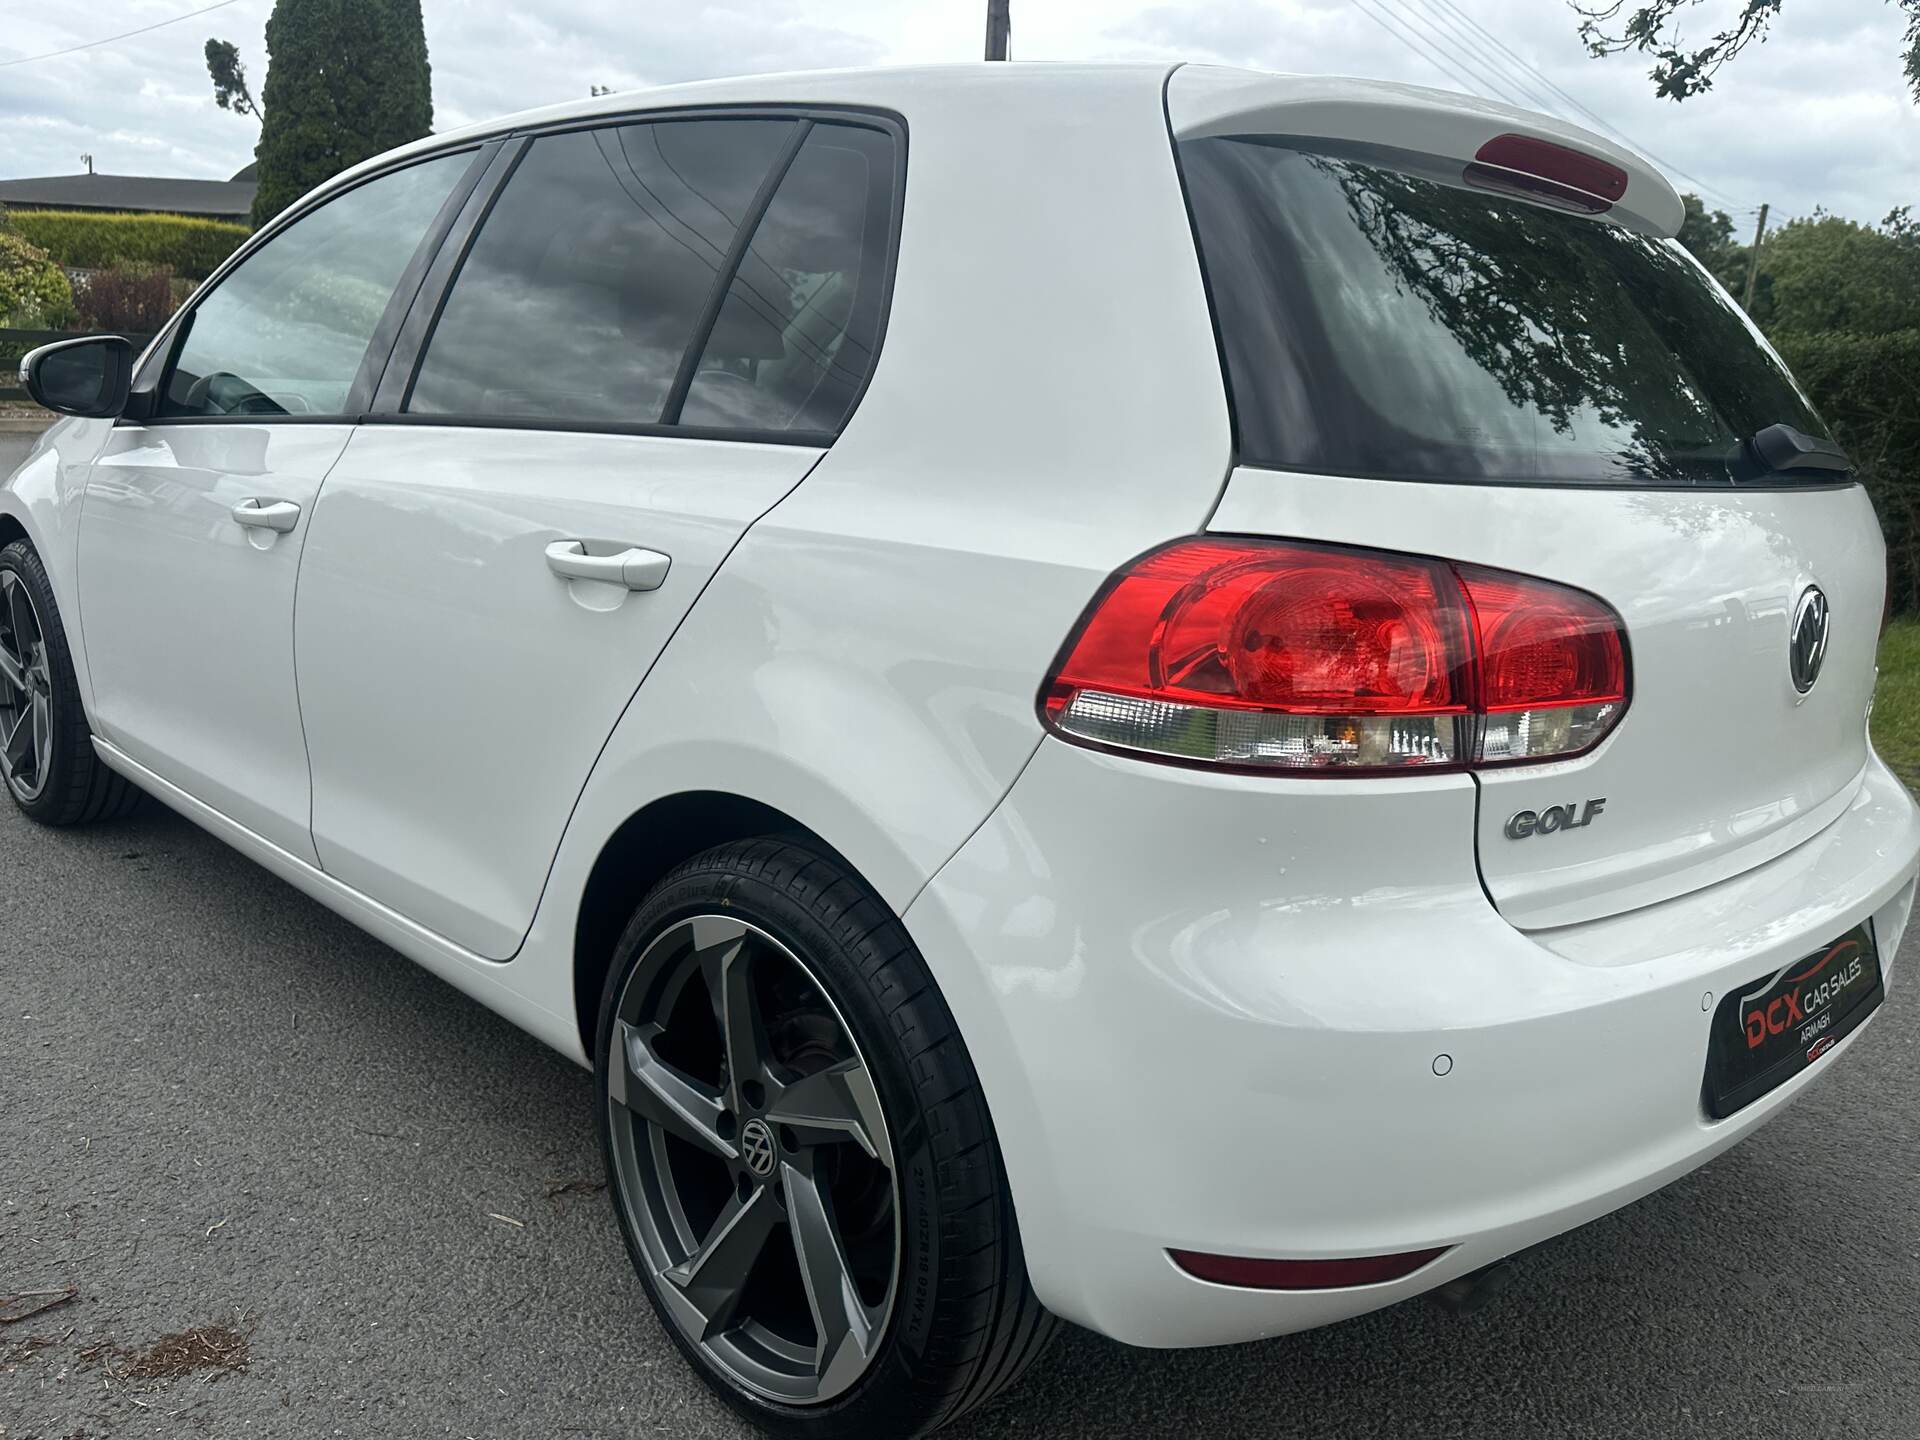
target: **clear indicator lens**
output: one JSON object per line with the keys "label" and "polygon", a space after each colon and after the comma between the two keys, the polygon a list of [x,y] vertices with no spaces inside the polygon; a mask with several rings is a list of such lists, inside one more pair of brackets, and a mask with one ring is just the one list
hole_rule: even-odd
{"label": "clear indicator lens", "polygon": [[1455,764],[1459,758],[1459,718],[1454,716],[1321,716],[1211,707],[1080,690],[1055,717],[1055,725],[1065,733],[1099,744],[1223,765],[1273,767],[1282,769],[1409,768]]}
{"label": "clear indicator lens", "polygon": [[1479,758],[1486,763],[1552,757],[1583,751],[1603,737],[1611,727],[1620,703],[1611,702],[1513,711],[1488,715],[1483,721]]}

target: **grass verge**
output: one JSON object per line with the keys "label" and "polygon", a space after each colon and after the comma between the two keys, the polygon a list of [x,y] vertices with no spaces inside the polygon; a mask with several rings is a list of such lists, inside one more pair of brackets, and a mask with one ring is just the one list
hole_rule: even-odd
{"label": "grass verge", "polygon": [[1881,641],[1879,652],[1879,677],[1871,723],[1873,744],[1888,764],[1911,788],[1920,789],[1920,619],[1905,618],[1894,621]]}

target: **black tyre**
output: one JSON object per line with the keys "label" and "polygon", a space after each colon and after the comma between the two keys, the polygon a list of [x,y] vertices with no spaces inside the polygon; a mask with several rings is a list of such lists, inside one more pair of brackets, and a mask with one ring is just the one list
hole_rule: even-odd
{"label": "black tyre", "polygon": [[32,544],[21,538],[0,549],[0,771],[15,802],[30,818],[48,825],[65,826],[125,815],[139,803],[140,791],[100,762],[92,745],[65,632],[44,567]]}
{"label": "black tyre", "polygon": [[632,1260],[669,1335],[716,1392],[748,1419],[776,1435],[813,1439],[923,1435],[992,1397],[1022,1374],[1057,1325],[1032,1294],[989,1114],[969,1056],[924,962],[889,909],[840,864],[804,844],[771,837],[714,848],[676,868],[648,896],[623,932],[602,998],[596,1060],[610,1192]]}

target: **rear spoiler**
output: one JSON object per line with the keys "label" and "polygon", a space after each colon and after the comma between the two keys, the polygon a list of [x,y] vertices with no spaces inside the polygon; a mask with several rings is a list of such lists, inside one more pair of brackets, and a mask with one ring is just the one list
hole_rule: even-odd
{"label": "rear spoiler", "polygon": [[1527,200],[1604,217],[1638,233],[1666,238],[1678,234],[1685,208],[1671,183],[1645,159],[1587,130],[1541,114],[1453,92],[1396,83],[1333,77],[1280,75],[1212,66],[1182,65],[1169,76],[1166,95],[1169,122],[1176,139],[1258,135],[1387,147],[1457,163],[1468,182]]}

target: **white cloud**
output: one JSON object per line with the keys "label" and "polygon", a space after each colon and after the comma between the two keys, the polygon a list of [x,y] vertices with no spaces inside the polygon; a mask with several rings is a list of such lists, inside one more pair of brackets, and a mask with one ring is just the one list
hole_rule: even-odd
{"label": "white cloud", "polygon": [[[1013,0],[1015,57],[1028,60],[1186,58],[1319,73],[1352,73],[1474,90],[1532,105],[1527,90],[1559,99],[1462,21],[1461,11],[1540,73],[1668,164],[1705,183],[1722,207],[1741,213],[1767,200],[1781,216],[1826,209],[1875,221],[1895,205],[1920,201],[1920,118],[1899,68],[1901,13],[1883,0],[1789,0],[1770,40],[1723,70],[1714,91],[1680,105],[1653,98],[1645,59],[1590,60],[1562,0]],[[834,66],[977,58],[983,38],[985,0],[691,0],[675,5],[548,0],[537,9],[505,0],[424,0],[438,127],[584,95],[593,83],[623,89],[717,75]],[[0,175],[71,173],[89,151],[101,170],[224,177],[251,159],[255,123],[215,108],[200,52],[210,34],[238,43],[257,91],[267,69],[262,31],[272,0],[242,0],[219,11],[116,44],[0,71]],[[56,48],[175,15],[185,0],[107,0],[87,7],[8,6],[0,59]],[[1707,0],[1692,26],[1713,27],[1734,0]]]}

